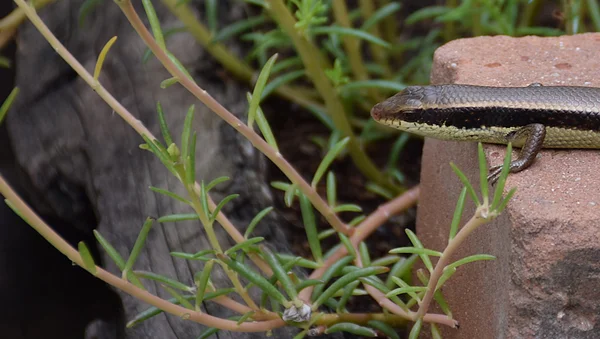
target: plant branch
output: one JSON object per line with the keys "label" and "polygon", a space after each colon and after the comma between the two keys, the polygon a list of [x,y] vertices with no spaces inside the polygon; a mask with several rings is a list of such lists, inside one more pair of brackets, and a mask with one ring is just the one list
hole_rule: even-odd
{"label": "plant branch", "polygon": [[[363,285],[365,289],[374,300],[383,308],[407,320],[416,321],[418,318],[416,312],[408,311],[402,308],[387,298],[385,294],[376,288],[368,284],[363,282]],[[444,315],[440,317],[438,314],[424,314],[424,321],[429,322],[434,322],[446,325],[454,328],[457,324],[456,320],[451,319]],[[363,265],[362,260],[360,255],[357,255],[354,260],[356,266],[362,269]],[[354,242],[353,240],[352,245],[355,253],[359,253],[358,244],[361,242]]]}
{"label": "plant branch", "polygon": [[[351,68],[355,78],[359,81],[363,81],[368,80],[369,76],[363,58],[362,58],[361,43],[357,38],[350,36],[343,36],[342,39]],[[336,21],[341,27],[352,28],[352,25],[349,18],[347,7],[345,1],[333,1],[332,4],[333,13]],[[379,102],[385,99],[378,95],[376,91],[372,88],[367,91],[373,102]]]}
{"label": "plant branch", "polygon": [[[356,246],[365,239],[387,220],[393,215],[399,213],[416,204],[419,197],[419,187],[417,186],[410,189],[400,196],[389,202],[378,207],[376,211],[372,213],[357,227],[355,232],[350,238],[350,242]],[[319,279],[328,268],[343,257],[348,254],[346,247],[342,246],[325,261],[322,266],[313,271],[310,275],[309,279]],[[305,301],[310,300],[313,288],[308,286],[300,292],[300,299]]]}
{"label": "plant branch", "polygon": [[[408,312],[389,300],[383,293],[376,288],[367,284],[363,282],[365,289],[374,300],[382,307],[395,314],[405,318],[406,319],[412,319],[413,316],[410,311]],[[357,255],[354,260],[356,267],[363,268],[362,260],[360,255]],[[359,253],[358,245],[353,242],[352,245],[355,253]]]}
{"label": "plant branch", "polygon": [[[13,38],[17,31],[17,27],[25,20],[26,16],[24,11],[20,8],[15,8],[11,13],[4,17],[0,19],[0,50]],[[56,0],[38,0],[33,2],[33,6],[37,9],[41,8],[50,3],[54,2]]]}
{"label": "plant branch", "polygon": [[[188,186],[188,192],[191,199],[192,206],[201,221],[202,225],[203,225],[212,248],[216,251],[217,254],[222,254],[223,251],[214,230],[213,222],[207,218],[207,215],[210,211],[206,214],[198,197],[192,189],[193,188]],[[237,274],[226,265],[222,264],[222,267],[228,277],[232,283],[237,293],[251,309],[257,312],[259,311],[259,307],[254,302],[241,283]],[[180,177],[185,177],[185,173],[179,173]],[[195,191],[201,192],[201,188]],[[193,187],[196,187],[196,182]]]}
{"label": "plant branch", "polygon": [[333,228],[337,231],[347,235],[352,234],[353,230],[340,220],[336,214],[324,200],[319,195],[283,157],[279,152],[274,149],[252,129],[245,124],[224,107],[209,94],[190,79],[172,62],[166,52],[160,48],[137,14],[129,0],[117,1],[119,6],[133,27],[158,59],[171,74],[178,79],[179,83],[220,117],[252,143],[256,148],[273,162],[288,178],[293,183],[297,185],[299,190],[306,195],[313,205],[325,218]]}
{"label": "plant branch", "polygon": [[[96,277],[116,288],[134,297],[173,315],[191,320],[207,326],[219,328],[225,330],[240,332],[262,332],[272,329],[284,326],[285,322],[280,319],[257,322],[250,322],[238,324],[236,321],[226,320],[203,313],[193,311],[166,301],[108,272],[101,268],[96,266]],[[31,209],[16,193],[0,174],[0,192],[11,204],[18,212],[22,218],[26,221],[44,238],[71,261],[81,267],[85,267],[83,260],[78,251],[73,248],[46,224]],[[14,0],[21,6],[27,6],[23,0]]]}
{"label": "plant branch", "polygon": [[[0,33],[6,31],[16,30],[16,29],[26,18],[25,11],[21,8],[16,8],[9,14],[0,20]],[[36,0],[31,2],[34,8],[38,9],[46,5],[55,1],[56,0]]]}
{"label": "plant branch", "polygon": [[[117,114],[139,134],[147,136],[150,140],[157,139],[154,135],[99,83],[93,77],[63,45],[57,39],[39,17],[33,8],[25,4],[24,0],[15,0],[15,1],[48,42],[55,50],[78,74]],[[221,225],[234,240],[239,243],[245,240],[243,236],[233,224],[227,219],[223,213],[219,213],[217,220]],[[267,264],[255,255],[251,255],[250,257],[256,265],[266,273],[271,271]],[[213,200],[207,195],[209,205],[213,211],[215,204]],[[196,181],[197,190],[199,191],[199,186]]]}
{"label": "plant branch", "polygon": [[238,294],[246,303],[252,310],[256,312],[260,312],[260,309],[252,299],[244,287],[241,283],[238,277],[237,273],[232,270],[222,261],[218,261],[222,268],[226,273],[230,279],[235,289]]}
{"label": "plant branch", "polygon": [[451,257],[469,235],[476,229],[490,220],[489,218],[483,218],[481,213],[484,206],[479,206],[475,213],[471,218],[460,230],[453,239],[451,239],[437,262],[433,272],[431,274],[425,295],[424,295],[415,319],[416,320],[423,316],[427,311],[430,304],[433,299],[437,284],[443,273],[443,270],[450,261]]}
{"label": "plant branch", "polygon": [[[194,192],[192,188],[195,188],[195,184],[194,186],[188,188],[188,194],[192,203],[192,207],[198,216],[204,228],[211,247],[218,253],[222,253],[223,251],[214,231],[214,228],[211,221],[206,216],[211,211],[204,211],[198,195]],[[179,177],[185,178],[185,173],[179,173]],[[200,189],[195,191],[200,192]]]}
{"label": "plant branch", "polygon": [[[209,30],[194,16],[193,12],[186,3],[182,3],[178,0],[162,0],[163,4],[182,22],[190,34],[227,70],[239,79],[250,84],[256,75],[256,71],[234,55],[232,51],[228,50],[226,46],[220,43],[212,41],[212,36]],[[321,110],[324,110],[319,103],[311,99],[303,93],[287,85],[282,85],[275,89],[275,93],[288,100],[306,108],[317,107]]]}
{"label": "plant branch", "polygon": [[[390,76],[394,73],[390,69],[387,58],[387,53],[382,46],[372,43],[369,44],[371,53],[373,57],[377,64],[383,67],[384,72],[384,76]],[[371,0],[360,0],[359,3],[363,19],[366,20],[372,16],[374,12],[375,3]],[[382,37],[381,31],[378,23],[371,28],[367,31],[371,34],[378,37]],[[383,3],[379,5],[383,8]]]}
{"label": "plant branch", "polygon": [[399,327],[407,324],[406,318],[386,313],[343,313],[341,314],[319,314],[314,316],[319,316],[318,320],[314,323],[317,325],[331,326],[337,323],[344,322],[350,322],[359,325],[367,325],[369,321],[376,320],[384,322],[395,327]]}
{"label": "plant branch", "polygon": [[[222,227],[226,230],[235,230],[235,232],[228,233],[231,237],[236,243],[240,243],[246,240],[243,236],[225,215],[222,211],[219,211],[216,219]],[[274,273],[273,272],[266,262],[255,253],[249,252],[247,254],[252,261],[265,275],[270,276]],[[217,205],[213,201],[209,196],[208,203],[210,211],[214,211]],[[200,186],[196,181],[195,185],[196,191],[200,191]]]}
{"label": "plant branch", "polygon": [[[356,246],[367,237],[393,215],[405,210],[410,207],[416,204],[419,194],[419,187],[417,186],[405,192],[405,193],[391,201],[381,206],[364,220],[355,230],[354,234],[350,238],[351,243]],[[345,247],[341,246],[336,252],[329,256],[322,266],[311,273],[308,279],[319,279],[329,267],[342,258],[348,253]],[[306,302],[310,300],[310,296],[312,295],[313,287],[308,287],[300,291],[299,298]]]}
{"label": "plant branch", "polygon": [[[383,293],[376,288],[363,282],[365,289],[374,300],[382,307],[393,313],[402,317],[406,319],[412,319],[413,316],[410,311],[408,312],[389,300]],[[360,268],[364,268],[362,261],[361,256],[357,255],[354,261],[356,266]],[[358,244],[352,243],[353,248],[355,253],[359,253]]]}
{"label": "plant branch", "polygon": [[[400,21],[397,16],[389,16],[384,18],[382,24],[382,38],[385,40],[394,44],[402,34],[401,30],[398,28],[399,26],[398,22]],[[392,0],[380,0],[380,8],[387,5],[394,1]],[[393,49],[390,54],[392,59],[394,55],[398,55],[398,53],[394,53]],[[364,1],[370,1],[366,0]]]}
{"label": "plant branch", "polygon": [[335,89],[322,70],[331,68],[318,48],[299,33],[295,27],[296,22],[285,3],[281,0],[267,0],[268,8],[272,17],[277,19],[281,28],[292,40],[298,53],[303,61],[308,76],[312,81],[320,94],[323,96],[327,110],[332,117],[334,123],[337,129],[341,131],[343,135],[349,137],[348,149],[355,165],[360,171],[364,175],[370,180],[383,187],[385,187],[399,193],[402,189],[393,185],[365,153],[359,141],[355,136],[342,103],[339,98]]}

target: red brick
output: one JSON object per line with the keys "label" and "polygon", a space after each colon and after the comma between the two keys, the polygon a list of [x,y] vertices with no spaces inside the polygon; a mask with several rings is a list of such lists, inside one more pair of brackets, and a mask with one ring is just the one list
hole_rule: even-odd
{"label": "red brick", "polygon": [[[507,187],[519,187],[517,192],[504,214],[493,222],[482,227],[464,244],[455,259],[478,253],[487,253],[497,256],[497,261],[478,262],[462,266],[443,289],[456,319],[460,322],[460,330],[444,328],[444,338],[600,338],[600,150],[543,150],[529,170],[509,176]],[[435,54],[431,80],[433,84],[452,83],[499,86],[525,86],[536,81],[548,86],[559,85],[600,86],[600,34],[581,35],[547,38],[532,37],[514,38],[499,36],[457,40],[440,47]],[[478,183],[476,143],[448,142],[427,139],[424,147],[420,204],[418,209],[417,232],[426,247],[441,250],[445,247],[452,215],[461,185],[447,163],[454,161],[474,183]],[[487,145],[485,149],[490,163],[499,165],[504,155],[504,147]],[[470,203],[464,215],[465,220],[471,216],[474,207]]]}

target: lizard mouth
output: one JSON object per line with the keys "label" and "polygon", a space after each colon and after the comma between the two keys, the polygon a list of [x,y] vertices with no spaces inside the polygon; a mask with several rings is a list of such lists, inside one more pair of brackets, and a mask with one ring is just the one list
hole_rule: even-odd
{"label": "lizard mouth", "polygon": [[381,121],[384,118],[385,112],[384,102],[376,104],[373,108],[372,108],[370,113],[373,119],[377,121]]}

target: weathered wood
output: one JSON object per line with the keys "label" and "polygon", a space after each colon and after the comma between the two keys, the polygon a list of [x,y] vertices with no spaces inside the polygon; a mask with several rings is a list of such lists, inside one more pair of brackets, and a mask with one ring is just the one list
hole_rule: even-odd
{"label": "weathered wood", "polygon": [[[36,197],[33,205],[40,211],[67,221],[79,231],[89,235],[94,228],[107,238],[123,256],[127,256],[146,217],[191,211],[182,204],[154,193],[147,188],[151,185],[171,190],[185,195],[183,188],[160,163],[158,159],[137,146],[144,141],[90,89],[61,59],[30,24],[26,24],[19,31],[17,58],[17,83],[21,90],[15,113],[9,116],[7,123],[19,164],[24,168],[33,185]],[[55,3],[40,11],[45,22],[66,46],[88,69],[92,70],[100,49],[114,34],[119,37],[106,59],[100,81],[109,91],[156,135],[160,134],[155,106],[157,101],[161,102],[174,135],[180,133],[187,108],[192,104],[197,105],[193,128],[198,132],[197,179],[209,180],[224,175],[233,178],[228,184],[220,185],[213,196],[216,201],[230,193],[238,193],[242,196],[229,204],[225,210],[237,227],[243,230],[254,215],[272,202],[265,176],[264,158],[243,138],[178,85],[162,90],[159,83],[170,76],[153,57],[144,65],[141,61],[145,48],[113,1],[105,1],[89,15],[83,27],[78,27],[78,11],[82,1],[64,0]],[[173,224],[155,225],[150,233],[147,244],[135,268],[159,273],[193,285],[193,275],[201,266],[168,256],[170,251],[195,252],[210,247],[201,226],[197,221]],[[200,85],[235,114],[243,115],[247,107],[245,92],[249,89],[228,76],[210,56],[186,33],[173,35],[168,41],[168,47],[186,66]],[[126,338],[193,338],[204,330],[203,326],[171,316],[160,315],[126,332]],[[271,218],[255,231],[280,248],[288,246],[282,228]],[[125,294],[120,294],[127,319],[149,307]],[[220,24],[235,20],[243,11],[222,2]],[[182,25],[156,1],[164,29]],[[206,312],[221,317],[233,315],[228,311],[208,302]],[[243,334],[222,332],[218,338],[261,338],[264,334]],[[164,298],[171,298],[159,285],[148,282],[148,290]],[[224,231],[217,227],[220,242],[226,247],[233,243]],[[275,331],[275,338],[290,338],[297,330]],[[115,265],[104,254],[102,258],[106,268],[119,275]],[[226,283],[227,279],[218,271],[211,277],[218,286]],[[97,224],[80,217],[91,213],[96,216]],[[102,332],[103,324],[95,324],[94,333]]]}

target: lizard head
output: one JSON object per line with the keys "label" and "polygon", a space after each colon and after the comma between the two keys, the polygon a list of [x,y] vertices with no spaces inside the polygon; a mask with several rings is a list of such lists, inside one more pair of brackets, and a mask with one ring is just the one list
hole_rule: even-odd
{"label": "lizard head", "polygon": [[404,116],[411,114],[423,109],[426,102],[428,102],[428,94],[427,87],[421,86],[410,86],[382,102],[375,105],[371,111],[371,115],[376,121],[385,123],[385,121],[390,119],[395,120],[403,120]]}

